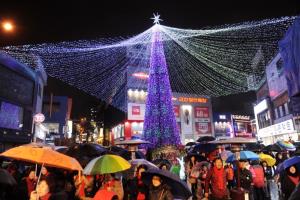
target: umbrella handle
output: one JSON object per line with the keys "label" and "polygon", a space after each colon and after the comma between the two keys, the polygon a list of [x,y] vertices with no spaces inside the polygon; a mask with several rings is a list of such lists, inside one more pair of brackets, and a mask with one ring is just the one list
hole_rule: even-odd
{"label": "umbrella handle", "polygon": [[43,162],[39,175],[38,180],[36,186],[36,190],[38,185],[38,184],[40,180],[42,169],[44,167],[44,163]]}

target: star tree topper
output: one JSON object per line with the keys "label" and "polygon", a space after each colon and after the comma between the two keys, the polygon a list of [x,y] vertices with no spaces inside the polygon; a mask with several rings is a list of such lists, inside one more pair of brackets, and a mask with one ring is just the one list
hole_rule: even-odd
{"label": "star tree topper", "polygon": [[159,22],[164,20],[160,19],[160,15],[158,13],[156,14],[153,13],[153,15],[154,17],[150,19],[152,19],[154,24],[159,24],[161,23]]}

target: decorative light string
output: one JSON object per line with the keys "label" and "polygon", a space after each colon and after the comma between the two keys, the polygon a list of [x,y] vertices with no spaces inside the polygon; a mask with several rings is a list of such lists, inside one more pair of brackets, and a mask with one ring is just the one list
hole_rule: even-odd
{"label": "decorative light string", "polygon": [[[55,43],[3,47],[1,50],[7,53],[31,67],[36,68],[42,64],[49,76],[57,78],[67,83],[115,106],[123,110],[127,109],[125,104],[127,73],[127,66],[135,67],[135,72],[140,72],[141,68],[150,69],[151,40],[154,29],[159,29],[167,63],[172,91],[177,92],[192,93],[201,95],[218,96],[248,91],[257,88],[264,78],[265,66],[278,51],[278,42],[283,36],[288,27],[296,17],[283,17],[279,19],[272,19],[228,25],[197,30],[173,28],[157,24],[139,34],[129,37],[106,38]],[[136,80],[136,89],[144,85],[143,81]]]}

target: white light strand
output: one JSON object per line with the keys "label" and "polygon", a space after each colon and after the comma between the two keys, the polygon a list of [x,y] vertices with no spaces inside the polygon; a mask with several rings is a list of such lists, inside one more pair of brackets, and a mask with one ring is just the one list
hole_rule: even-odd
{"label": "white light strand", "polygon": [[[192,93],[213,96],[226,95],[250,90],[247,84],[249,76],[255,77],[257,84],[263,79],[265,65],[275,54],[278,50],[277,44],[295,17],[285,17],[278,19],[270,19],[261,21],[247,22],[231,25],[227,25],[199,30],[173,28],[158,24],[137,35],[130,37],[107,38],[92,40],[85,40],[55,43],[4,47],[0,49],[32,67],[36,66],[37,60],[41,59],[48,74],[84,91],[117,107],[125,110],[126,83],[127,77],[127,66],[135,67],[134,72],[140,72],[141,68],[148,69],[152,35],[154,31],[160,31],[162,37],[172,90],[176,92]],[[137,80],[134,84],[136,89],[144,87],[146,80]]]}

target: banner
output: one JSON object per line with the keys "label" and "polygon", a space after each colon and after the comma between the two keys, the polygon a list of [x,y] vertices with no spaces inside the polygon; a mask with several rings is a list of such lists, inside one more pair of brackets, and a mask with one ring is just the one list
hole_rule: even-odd
{"label": "banner", "polygon": [[193,109],[195,109],[195,118],[207,118],[211,117],[209,115],[209,108],[207,107],[201,107],[197,106]]}
{"label": "banner", "polygon": [[192,113],[192,106],[190,105],[182,105],[181,108],[181,113],[180,111],[181,119],[181,130],[183,134],[193,134],[193,130]]}
{"label": "banner", "polygon": [[211,123],[205,123],[199,122],[195,122],[195,129],[197,134],[211,134]]}

